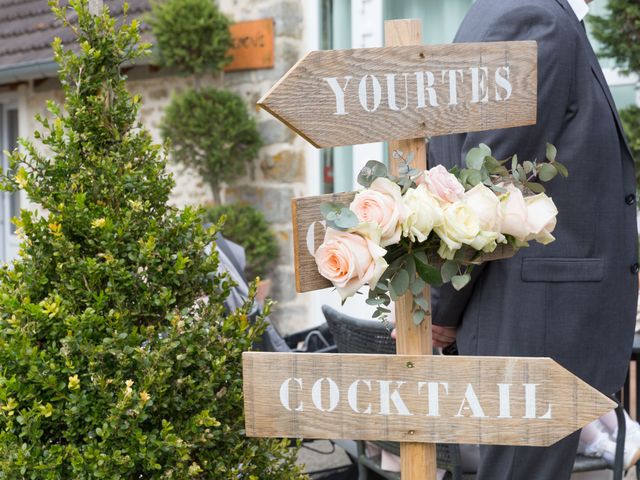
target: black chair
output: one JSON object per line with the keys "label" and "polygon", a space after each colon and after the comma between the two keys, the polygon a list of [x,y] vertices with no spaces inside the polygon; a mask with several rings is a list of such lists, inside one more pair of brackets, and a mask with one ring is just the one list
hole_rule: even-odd
{"label": "black chair", "polygon": [[[390,330],[379,321],[358,319],[344,314],[324,304],[322,310],[337,347],[339,353],[388,354],[396,354],[395,340],[390,336]],[[577,454],[573,472],[583,472],[613,469],[613,480],[623,480],[623,467],[624,445],[626,429],[622,405],[618,404],[616,411],[619,427],[616,442],[616,454],[613,468],[606,463],[604,459]],[[462,472],[460,450],[459,445],[451,444],[437,444],[437,464],[439,468],[447,471],[452,480],[460,480],[473,472]],[[364,441],[358,441],[358,457],[359,479],[366,480],[368,475],[368,470],[376,472],[381,477],[391,480],[400,480],[400,474],[380,469],[380,457],[367,457],[364,450]],[[373,443],[390,452],[399,454],[399,444],[395,442],[378,442]],[[640,480],[640,468],[637,468],[637,478]]]}

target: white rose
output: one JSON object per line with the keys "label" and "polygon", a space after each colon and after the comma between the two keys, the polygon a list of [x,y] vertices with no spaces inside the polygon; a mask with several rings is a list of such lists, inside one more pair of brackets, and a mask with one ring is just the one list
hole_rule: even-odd
{"label": "white rose", "polygon": [[517,240],[524,241],[529,234],[529,227],[527,223],[527,206],[521,191],[516,187],[512,185],[505,186],[507,192],[500,197],[501,201],[502,216],[501,233],[511,235]]}
{"label": "white rose", "polygon": [[558,213],[557,208],[552,199],[543,193],[537,195],[525,198],[527,210],[527,222],[529,233],[526,240],[534,240],[545,245],[555,240],[551,233],[555,228],[557,221],[556,217]]}
{"label": "white rose", "polygon": [[461,248],[462,244],[466,244],[470,245],[476,238],[480,232],[480,228],[478,216],[466,203],[460,201],[444,207],[443,225],[434,228],[434,229],[442,241],[446,243],[447,247],[451,250],[457,250]]}
{"label": "white rose", "polygon": [[425,185],[421,184],[417,188],[408,190],[403,197],[403,202],[409,213],[405,221],[402,225],[403,235],[409,237],[412,242],[422,242],[426,240],[434,227],[442,225],[443,219],[443,212],[436,198],[434,198]]}

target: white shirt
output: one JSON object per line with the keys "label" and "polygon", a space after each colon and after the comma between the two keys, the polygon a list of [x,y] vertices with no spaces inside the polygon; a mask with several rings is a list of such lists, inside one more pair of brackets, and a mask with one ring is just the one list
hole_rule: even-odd
{"label": "white shirt", "polygon": [[568,0],[569,5],[570,5],[579,21],[583,21],[589,11],[589,7],[585,0]]}

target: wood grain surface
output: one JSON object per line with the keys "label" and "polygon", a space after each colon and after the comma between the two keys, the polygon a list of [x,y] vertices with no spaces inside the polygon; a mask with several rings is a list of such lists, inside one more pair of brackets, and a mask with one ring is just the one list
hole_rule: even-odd
{"label": "wood grain surface", "polygon": [[[614,408],[615,403],[548,358],[319,354],[291,354],[248,352],[243,354],[246,428],[248,436],[332,439],[350,439],[514,445],[548,446]],[[435,390],[428,383],[437,384],[437,408]],[[281,386],[289,378],[288,389]],[[283,405],[282,398],[288,403],[289,410]],[[353,390],[349,403],[349,387]]]}
{"label": "wood grain surface", "polygon": [[317,147],[349,145],[386,140],[407,139],[535,124],[537,113],[537,44],[533,42],[493,42],[426,46],[419,45],[344,50],[312,51],[291,68],[257,104],[262,107]]}

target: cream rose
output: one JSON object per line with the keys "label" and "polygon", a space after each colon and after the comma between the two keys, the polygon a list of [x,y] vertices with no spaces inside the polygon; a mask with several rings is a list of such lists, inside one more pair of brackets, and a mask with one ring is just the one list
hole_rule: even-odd
{"label": "cream rose", "polygon": [[361,222],[373,223],[379,226],[381,230],[381,238],[380,245],[383,247],[400,242],[402,226],[408,216],[408,212],[402,201],[401,188],[395,183],[384,177],[378,177],[369,188],[357,193],[349,208],[356,214]]}
{"label": "cream rose", "polygon": [[464,194],[465,203],[477,214],[481,230],[485,231],[500,232],[501,216],[500,199],[491,189],[483,184],[478,184]]}
{"label": "cream rose", "polygon": [[517,240],[524,242],[529,234],[529,227],[527,221],[527,206],[522,193],[518,188],[512,185],[505,186],[507,192],[501,196],[501,204],[502,216],[501,233],[511,235]]}
{"label": "cream rose", "polygon": [[543,193],[525,198],[527,210],[527,222],[529,233],[526,240],[534,240],[545,245],[555,240],[551,233],[555,228],[557,221],[556,217],[558,213],[557,208],[552,199]]}
{"label": "cream rose", "polygon": [[412,242],[416,241],[421,242],[426,240],[434,227],[442,225],[443,219],[443,212],[438,202],[427,189],[426,185],[422,184],[417,187],[408,190],[403,197],[403,202],[409,213],[405,221],[402,225],[403,235],[409,237]]}
{"label": "cream rose", "polygon": [[463,244],[471,245],[480,232],[479,219],[475,212],[465,203],[461,201],[445,207],[444,212],[442,225],[434,229],[440,238],[447,246],[451,250],[457,250],[461,248]]}
{"label": "cream rose", "polygon": [[445,204],[453,203],[462,199],[465,193],[464,188],[453,174],[449,173],[445,167],[439,165],[424,172],[423,180],[430,192],[441,202]]}
{"label": "cream rose", "polygon": [[350,232],[342,232],[328,227],[323,243],[316,252],[315,258],[320,274],[332,282],[343,300],[353,295],[365,284],[376,285],[381,276],[388,266],[383,257],[387,251],[378,245],[380,238],[380,228],[373,224],[362,224]]}

